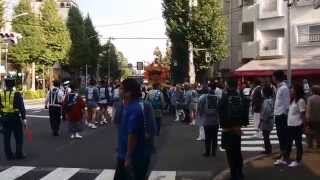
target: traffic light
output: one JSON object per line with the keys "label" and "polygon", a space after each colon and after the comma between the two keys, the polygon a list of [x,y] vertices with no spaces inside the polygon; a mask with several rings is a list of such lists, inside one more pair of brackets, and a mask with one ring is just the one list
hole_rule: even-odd
{"label": "traffic light", "polygon": [[320,0],[314,0],[314,9],[316,9],[320,8]]}
{"label": "traffic light", "polygon": [[2,40],[8,43],[13,44],[17,44],[18,42],[22,37],[22,35],[18,33],[14,32],[0,32],[0,36]]}

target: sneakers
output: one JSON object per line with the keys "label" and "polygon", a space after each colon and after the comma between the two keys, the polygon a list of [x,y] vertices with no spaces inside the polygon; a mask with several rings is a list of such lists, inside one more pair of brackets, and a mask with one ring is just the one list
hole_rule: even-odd
{"label": "sneakers", "polygon": [[94,124],[90,123],[88,125],[89,128],[96,129],[98,127]]}
{"label": "sneakers", "polygon": [[292,168],[295,167],[299,166],[301,164],[297,161],[292,161],[288,166]]}
{"label": "sneakers", "polygon": [[78,133],[76,133],[74,137],[78,139],[81,139],[83,137]]}
{"label": "sneakers", "polygon": [[287,165],[289,164],[285,161],[281,159],[280,159],[274,162],[275,167],[276,166],[283,165]]}
{"label": "sneakers", "polygon": [[195,140],[198,141],[204,141],[206,139],[204,138],[199,137]]}
{"label": "sneakers", "polygon": [[75,135],[73,134],[69,137],[72,139],[76,138],[75,137]]}

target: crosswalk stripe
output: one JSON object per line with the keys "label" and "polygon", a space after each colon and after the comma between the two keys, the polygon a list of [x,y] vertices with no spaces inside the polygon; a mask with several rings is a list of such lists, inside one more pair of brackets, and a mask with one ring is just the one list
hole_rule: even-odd
{"label": "crosswalk stripe", "polygon": [[115,170],[104,170],[99,174],[100,175],[96,177],[95,180],[107,180],[111,179],[109,180],[113,179],[115,172]]}
{"label": "crosswalk stripe", "polygon": [[58,168],[56,169],[44,177],[39,180],[67,180],[77,173],[80,169],[78,168]]}
{"label": "crosswalk stripe", "polygon": [[[264,145],[264,141],[262,140],[255,140],[251,141],[241,141],[241,145]],[[277,145],[279,144],[279,141],[277,140],[271,140],[270,142],[272,143],[270,144]],[[221,141],[218,141],[218,144],[221,145]]]}
{"label": "crosswalk stripe", "polygon": [[8,169],[4,170],[5,171],[0,172],[0,180],[13,180],[21,176],[22,176],[28,172],[35,168],[35,167],[19,166],[13,166]]}
{"label": "crosswalk stripe", "polygon": [[[246,135],[252,134],[251,135],[258,133],[256,132],[258,131],[243,131],[242,133]],[[276,134],[276,130],[272,130],[274,131],[271,131],[271,134]],[[223,133],[220,131],[219,130],[218,135],[221,135]]]}
{"label": "crosswalk stripe", "polygon": [[[252,152],[256,152],[262,151],[266,150],[262,147],[241,147],[241,151]],[[225,150],[220,147],[220,151],[224,152]]]}
{"label": "crosswalk stripe", "polygon": [[176,172],[174,171],[152,171],[149,177],[149,180],[175,180],[176,178]]}
{"label": "crosswalk stripe", "polygon": [[[257,139],[257,138],[257,137],[250,135],[248,136],[241,136],[241,139],[253,139],[251,140]],[[278,139],[277,135],[270,135],[270,139]],[[220,136],[218,136],[219,141],[222,137]],[[264,139],[262,138],[258,138],[259,139]]]}

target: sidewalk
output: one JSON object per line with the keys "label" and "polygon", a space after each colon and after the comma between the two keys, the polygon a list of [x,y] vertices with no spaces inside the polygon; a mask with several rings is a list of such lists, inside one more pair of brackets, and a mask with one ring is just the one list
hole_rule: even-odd
{"label": "sidewalk", "polygon": [[44,103],[45,99],[43,98],[39,99],[31,99],[25,100],[23,101],[27,104],[35,104]]}
{"label": "sidewalk", "polygon": [[[313,151],[306,150],[303,157],[303,162],[301,166],[294,168],[289,168],[285,166],[281,166],[277,167],[273,165],[274,160],[279,154],[252,161],[247,164],[244,169],[246,180],[280,180],[284,179],[297,180],[320,180],[320,149],[317,150],[311,150]],[[295,157],[295,152],[292,152],[293,157]]]}

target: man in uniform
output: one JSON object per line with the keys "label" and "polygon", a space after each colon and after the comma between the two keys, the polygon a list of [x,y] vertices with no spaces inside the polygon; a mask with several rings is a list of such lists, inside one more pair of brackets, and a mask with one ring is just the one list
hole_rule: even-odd
{"label": "man in uniform", "polygon": [[60,88],[60,82],[56,80],[56,81],[53,82],[53,86],[55,86],[50,90],[46,99],[45,106],[46,104],[46,109],[49,108],[49,113],[50,123],[52,131],[53,136],[59,136],[59,130],[61,121],[62,109],[62,103],[64,99],[64,94],[62,90]]}
{"label": "man in uniform", "polygon": [[[15,79],[12,77],[7,77],[5,80],[6,89],[1,93],[0,98],[1,106],[0,104],[1,110],[1,120],[3,125],[4,145],[4,149],[6,157],[8,161],[18,159],[25,159],[23,152],[23,127],[26,127],[27,123],[26,118],[26,113],[24,105],[24,101],[21,93],[14,90],[15,83]],[[13,133],[15,138],[16,151],[14,155],[11,149],[11,134]]]}

